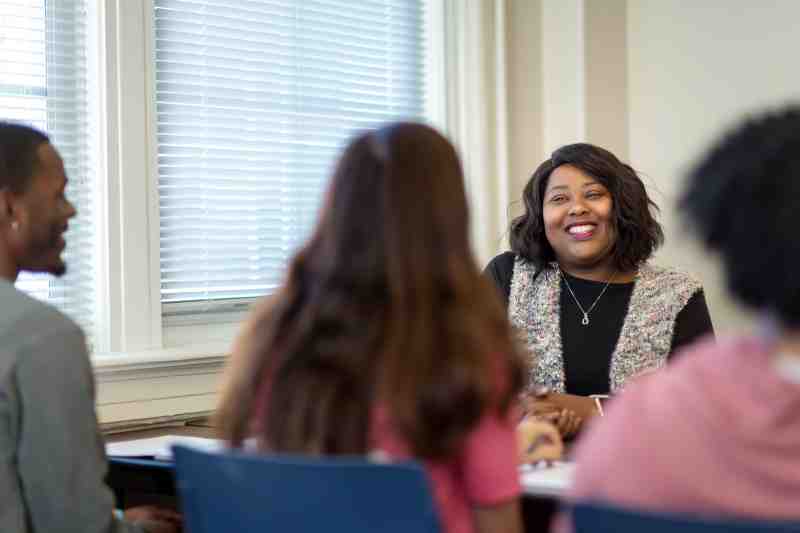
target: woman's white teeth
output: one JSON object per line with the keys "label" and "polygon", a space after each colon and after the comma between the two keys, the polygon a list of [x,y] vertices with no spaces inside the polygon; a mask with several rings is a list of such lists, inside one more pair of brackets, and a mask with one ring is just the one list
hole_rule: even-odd
{"label": "woman's white teeth", "polygon": [[580,234],[587,233],[593,230],[594,229],[594,225],[581,225],[577,226],[573,226],[568,229],[569,233],[574,234]]}

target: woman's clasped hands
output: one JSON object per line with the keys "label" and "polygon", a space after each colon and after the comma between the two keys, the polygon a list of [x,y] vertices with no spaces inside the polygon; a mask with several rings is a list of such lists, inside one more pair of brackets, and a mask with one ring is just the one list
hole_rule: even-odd
{"label": "woman's clasped hands", "polygon": [[595,404],[593,399],[581,396],[557,393],[553,393],[543,389],[539,389],[524,395],[521,402],[524,415],[530,418],[551,423],[557,428],[562,438],[567,440],[575,437],[586,420],[597,414]]}

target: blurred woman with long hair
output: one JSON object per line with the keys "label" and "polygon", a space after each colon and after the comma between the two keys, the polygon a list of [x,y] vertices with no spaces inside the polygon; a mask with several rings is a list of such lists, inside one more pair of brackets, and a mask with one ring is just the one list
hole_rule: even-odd
{"label": "blurred woman with long hair", "polygon": [[259,306],[238,339],[218,415],[223,434],[235,448],[254,435],[261,451],[330,455],[365,455],[377,452],[392,459],[418,458],[429,473],[444,532],[520,531],[514,401],[522,386],[523,372],[496,288],[483,278],[468,246],[469,217],[460,162],[451,144],[433,129],[419,124],[399,123],[354,138],[340,159],[313,235],[292,261],[283,287]]}

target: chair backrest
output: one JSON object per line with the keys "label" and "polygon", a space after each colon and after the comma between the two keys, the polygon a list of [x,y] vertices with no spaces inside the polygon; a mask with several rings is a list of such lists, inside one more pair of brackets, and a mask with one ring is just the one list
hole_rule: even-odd
{"label": "chair backrest", "polygon": [[[577,503],[572,506],[571,513],[574,533],[631,533],[635,532],[658,533],[800,533],[800,522],[763,521],[738,518],[702,518],[687,515],[644,512],[627,510],[607,505],[591,503]],[[800,513],[800,502],[798,502],[798,510]]]}
{"label": "chair backrest", "polygon": [[425,472],[415,463],[379,464],[357,459],[317,458],[281,455],[256,455],[237,452],[209,453],[180,446],[173,447],[177,483],[186,528],[189,533],[218,533],[228,531],[240,533],[330,533],[335,532],[358,533],[439,533],[439,521]]}

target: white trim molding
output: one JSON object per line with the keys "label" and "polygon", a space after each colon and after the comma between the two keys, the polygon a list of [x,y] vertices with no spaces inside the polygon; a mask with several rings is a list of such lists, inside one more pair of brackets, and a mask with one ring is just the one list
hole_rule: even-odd
{"label": "white trim molding", "polygon": [[229,345],[222,343],[125,354],[107,354],[93,357],[97,385],[97,404],[98,416],[102,424],[136,421],[147,419],[167,420],[190,413],[203,413],[213,410],[216,403],[223,370],[229,351]]}
{"label": "white trim molding", "polygon": [[563,145],[586,140],[586,120],[585,39],[584,0],[542,0],[542,34],[543,72],[548,73],[543,78],[543,132],[545,153],[549,155],[555,149]]}
{"label": "white trim molding", "polygon": [[105,147],[107,186],[104,191],[108,249],[105,268],[107,284],[98,308],[105,310],[109,333],[105,336],[107,341],[101,350],[123,352],[155,349],[161,347],[160,302],[157,288],[158,272],[152,273],[152,245],[149,232],[142,229],[149,228],[149,131],[147,123],[148,106],[147,91],[148,49],[144,44],[147,40],[146,16],[150,0],[104,0],[103,34],[105,41],[105,101],[104,128],[109,136]]}
{"label": "white trim molding", "polygon": [[507,69],[506,0],[488,0],[481,2],[464,2],[460,0],[445,0],[447,96],[446,130],[459,151],[463,163],[468,197],[472,214],[472,243],[479,263],[483,264],[504,247],[505,234],[508,223],[508,206],[513,201],[509,162],[508,90],[506,85]]}
{"label": "white trim molding", "polygon": [[592,2],[585,0],[542,0],[542,33],[541,44],[543,97],[543,133],[545,157],[562,145],[577,142],[591,142],[609,149],[625,160],[629,154],[628,125],[627,61],[626,20],[627,0],[607,0],[603,2]]}

